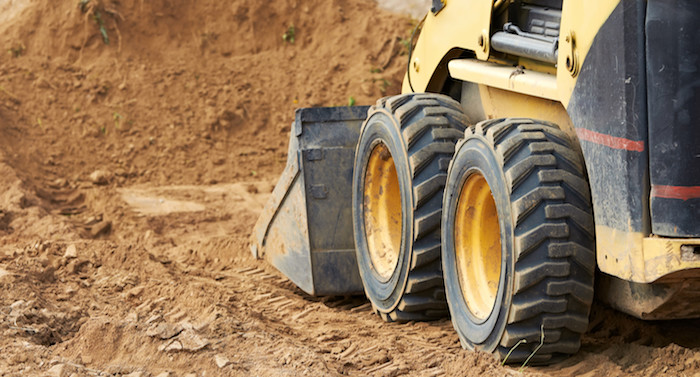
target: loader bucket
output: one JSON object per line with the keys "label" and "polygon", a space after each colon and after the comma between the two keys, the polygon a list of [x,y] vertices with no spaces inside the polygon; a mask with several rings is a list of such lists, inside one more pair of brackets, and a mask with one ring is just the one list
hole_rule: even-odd
{"label": "loader bucket", "polygon": [[352,221],[351,192],[355,148],[358,141],[360,130],[369,108],[365,106],[351,107],[297,109],[291,132],[287,164],[281,176],[255,226],[251,248],[255,258],[264,258],[304,291],[312,295],[340,295],[362,293],[363,288],[356,261]]}

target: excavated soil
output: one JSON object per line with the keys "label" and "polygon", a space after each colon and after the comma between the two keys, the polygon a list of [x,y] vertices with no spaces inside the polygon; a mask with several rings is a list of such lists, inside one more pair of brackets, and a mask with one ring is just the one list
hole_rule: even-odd
{"label": "excavated soil", "polygon": [[250,232],[285,163],[290,124],[296,107],[371,104],[378,97],[398,93],[405,63],[405,44],[415,20],[379,9],[369,0],[176,1],[172,0],[70,1],[0,0],[0,376],[201,376],[356,375],[474,376],[533,375],[558,376],[700,376],[700,333],[697,321],[641,322],[596,304],[579,354],[550,367],[502,367],[489,355],[462,350],[448,319],[429,323],[386,324],[372,313],[363,297],[308,297],[266,263],[252,259],[248,246]]}

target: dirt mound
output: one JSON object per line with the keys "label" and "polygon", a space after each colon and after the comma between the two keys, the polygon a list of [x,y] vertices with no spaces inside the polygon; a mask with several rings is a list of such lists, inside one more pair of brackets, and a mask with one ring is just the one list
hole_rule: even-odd
{"label": "dirt mound", "polygon": [[[70,2],[53,3],[34,1],[1,27],[2,44],[13,52],[1,56],[0,83],[4,105],[29,127],[24,133],[2,135],[11,156],[16,148],[31,148],[19,155],[13,166],[36,172],[44,165],[56,166],[41,179],[81,180],[98,167],[112,172],[118,182],[185,183],[207,183],[257,175],[275,176],[286,151],[287,133],[296,107],[373,103],[378,96],[399,92],[404,58],[399,57],[410,29],[410,19],[372,11],[376,6],[370,1],[347,2],[335,1],[279,1],[268,3],[200,1],[194,6],[189,2],[159,1],[98,2],[93,0],[77,4]],[[40,142],[29,145],[18,139],[27,139],[26,131]],[[52,142],[48,149],[42,141]]]}
{"label": "dirt mound", "polygon": [[[405,48],[414,20],[380,10],[370,0],[272,0],[268,2],[144,0],[51,2],[47,0],[0,0],[0,247],[0,375],[44,376],[99,375],[129,376],[298,375],[423,375],[519,375],[518,368],[504,368],[488,355],[463,351],[448,319],[430,323],[385,324],[376,317],[364,297],[308,297],[268,265],[250,258],[248,235],[285,162],[290,125],[295,107],[373,103],[377,97],[398,93],[405,64]],[[583,342],[583,351],[568,361],[546,369],[527,368],[526,374],[572,375],[694,374],[699,368],[695,322],[647,324],[601,308]]]}

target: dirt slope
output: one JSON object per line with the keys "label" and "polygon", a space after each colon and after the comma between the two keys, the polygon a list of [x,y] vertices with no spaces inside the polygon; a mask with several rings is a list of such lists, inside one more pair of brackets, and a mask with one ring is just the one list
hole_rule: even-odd
{"label": "dirt slope", "polygon": [[[387,324],[371,313],[367,301],[361,297],[313,298],[302,293],[275,270],[250,256],[247,239],[286,159],[289,125],[296,107],[371,103],[380,96],[398,93],[405,63],[404,46],[412,26],[408,18],[377,9],[373,1],[351,0],[196,1],[154,0],[93,1],[0,0],[0,293],[0,376],[139,375],[143,376],[404,375],[431,376],[446,375],[485,376],[519,375],[518,368],[503,368],[488,355],[462,350],[448,320],[429,323]],[[697,375],[700,368],[698,321],[643,323],[602,307],[596,307],[580,353],[565,362],[545,368],[528,367],[524,374],[562,376]]]}

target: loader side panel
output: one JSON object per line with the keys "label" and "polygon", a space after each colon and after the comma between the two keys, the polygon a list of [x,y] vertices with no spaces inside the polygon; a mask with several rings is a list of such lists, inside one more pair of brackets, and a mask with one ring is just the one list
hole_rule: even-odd
{"label": "loader side panel", "polygon": [[583,63],[567,109],[574,124],[586,162],[594,208],[597,243],[597,259],[601,270],[628,279],[644,279],[641,254],[643,237],[649,234],[648,193],[648,143],[646,111],[644,32],[645,2],[625,0],[620,2],[599,30]]}
{"label": "loader side panel", "polygon": [[700,44],[697,39],[697,34],[700,29],[700,2],[693,0],[648,0],[646,26],[646,42],[649,120],[649,150],[651,190],[651,221],[653,234],[672,237],[700,237]]}

